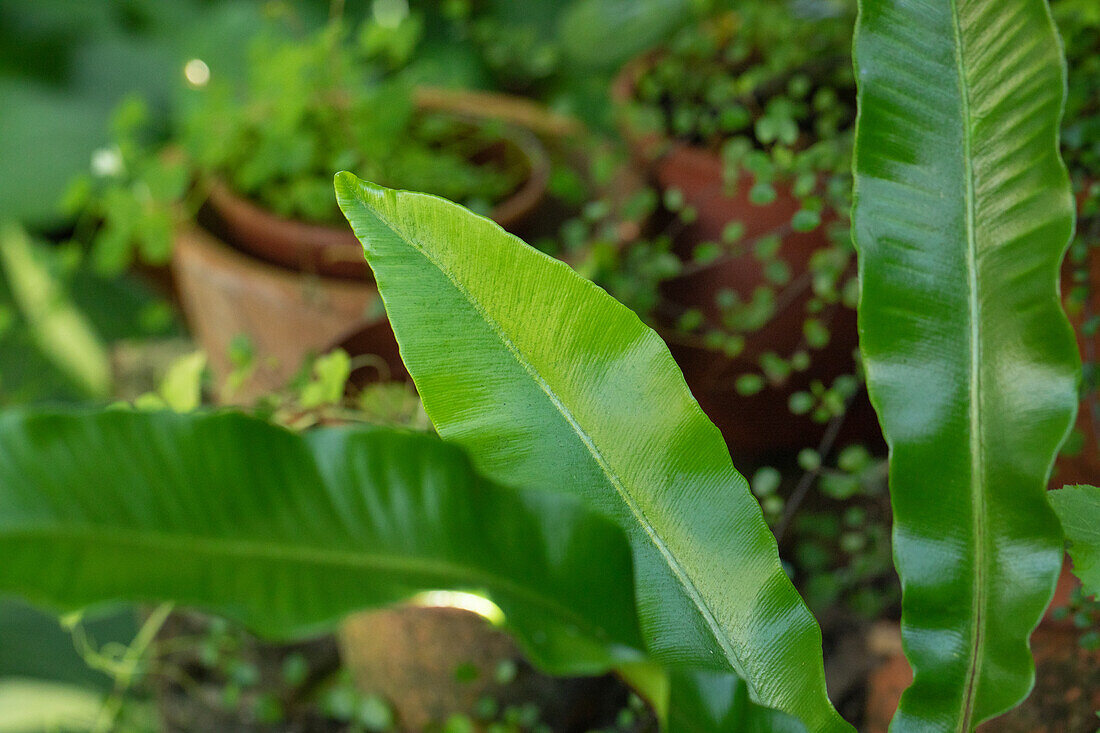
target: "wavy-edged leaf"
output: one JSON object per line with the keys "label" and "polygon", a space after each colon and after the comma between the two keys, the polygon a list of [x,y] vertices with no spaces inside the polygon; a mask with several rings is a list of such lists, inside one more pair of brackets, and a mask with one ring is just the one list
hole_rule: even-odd
{"label": "wavy-edged leaf", "polygon": [[363,607],[397,602],[423,589],[452,588],[483,590],[501,607],[511,628],[537,660],[555,672],[590,673],[640,656],[632,594],[630,549],[622,532],[609,521],[552,496],[530,496],[498,488],[475,475],[462,451],[431,436],[380,430],[324,429],[300,435],[236,413],[187,415],[112,411],[89,414],[0,414],[0,588],[65,610],[115,600],[172,600],[219,610],[270,636],[303,633]]}
{"label": "wavy-edged leaf", "polygon": [[1035,674],[1027,640],[1052,595],[1061,559],[1061,532],[1043,493],[1054,456],[1074,420],[1078,363],[1073,335],[1058,302],[1058,270],[1073,228],[1073,206],[1066,172],[1058,155],[1058,129],[1065,81],[1060,48],[1045,0],[862,0],[855,45],[860,92],[854,224],[861,274],[860,335],[870,394],[889,444],[896,562],[903,585],[903,639],[916,679],[903,696],[893,730],[964,731],[1020,702],[1030,689]]}
{"label": "wavy-edged leaf", "polygon": [[828,702],[824,680],[820,630],[781,568],[776,544],[744,479],[735,471],[720,433],[698,407],[664,343],[629,310],[563,264],[524,244],[490,221],[436,196],[385,189],[341,172],[336,179],[337,198],[366,250],[405,361],[431,418],[442,435],[466,447],[479,470],[509,485],[556,490],[579,495],[626,528],[634,549],[639,614],[648,645],[659,661],[736,672],[745,679],[753,700],[801,718],[814,731],[849,729]]}
{"label": "wavy-edged leaf", "polygon": [[1065,537],[1070,543],[1069,552],[1073,560],[1073,572],[1082,582],[1085,592],[1100,597],[1100,488],[1086,485],[1070,486],[1048,493],[1050,501],[1061,522]]}

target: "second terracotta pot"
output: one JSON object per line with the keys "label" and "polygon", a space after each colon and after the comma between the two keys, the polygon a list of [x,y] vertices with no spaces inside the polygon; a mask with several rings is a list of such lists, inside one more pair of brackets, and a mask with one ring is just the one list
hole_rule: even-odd
{"label": "second terracotta pot", "polygon": [[[734,186],[727,186],[719,153],[632,128],[626,112],[620,115],[621,129],[637,166],[643,168],[660,192],[679,191],[685,205],[697,214],[691,224],[678,229],[674,224],[673,251],[688,267],[689,273],[664,283],[660,292],[668,312],[661,313],[670,347],[696,399],[722,431],[734,457],[746,459],[802,447],[819,441],[826,427],[809,418],[792,414],[787,406],[792,393],[807,390],[816,379],[828,387],[836,377],[854,372],[853,353],[858,346],[855,312],[837,304],[818,316],[829,325],[831,337],[827,347],[811,352],[811,368],[748,397],[734,389],[738,375],[760,372],[759,358],[768,351],[786,359],[802,346],[806,304],[811,296],[809,263],[813,254],[830,246],[826,230],[836,219],[827,217],[813,232],[793,232],[789,224],[801,205],[786,183],[774,182],[775,200],[763,206],[752,203],[749,194],[756,180],[743,170]],[[724,290],[735,291],[744,301],[767,282],[763,263],[751,253],[724,258],[706,268],[691,265],[695,246],[704,242],[718,242],[730,222],[741,222],[743,243],[774,233],[782,239],[776,256],[790,267],[790,285],[777,289],[778,312],[761,328],[745,334],[745,348],[737,358],[675,338],[675,320],[678,313],[691,308],[702,313],[708,323],[720,324],[723,316],[716,297]],[[840,438],[877,444],[882,438],[873,412],[862,393],[853,405]],[[614,81],[612,95],[622,111],[632,104],[634,83],[656,57],[649,53],[628,64]]]}

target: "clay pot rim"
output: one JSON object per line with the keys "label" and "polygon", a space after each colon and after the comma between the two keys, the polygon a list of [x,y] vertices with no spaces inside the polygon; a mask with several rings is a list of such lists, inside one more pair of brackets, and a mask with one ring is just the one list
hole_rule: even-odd
{"label": "clay pot rim", "polygon": [[635,93],[639,79],[653,67],[667,52],[666,46],[662,45],[644,52],[627,62],[612,81],[610,96],[616,109],[615,119],[619,130],[629,145],[636,159],[648,165],[652,165],[672,156],[685,156],[693,160],[712,159],[721,165],[721,154],[713,147],[696,144],[679,138],[664,130],[646,132],[637,130],[629,121],[627,111],[632,105],[639,104]]}
{"label": "clay pot rim", "polygon": [[[251,230],[251,236],[230,236],[228,243],[242,253],[291,270],[345,279],[373,279],[362,257],[361,244],[348,226],[322,224],[284,217],[237,193],[220,177],[214,177],[207,185],[206,203],[217,216],[227,223],[234,222],[236,228]],[[506,228],[522,220],[534,210],[546,195],[551,171],[548,152],[536,135],[513,120],[495,116],[490,109],[485,115],[474,114],[460,93],[451,93],[444,97],[432,96],[429,104],[418,101],[417,106],[424,110],[447,114],[476,126],[500,125],[500,141],[517,151],[526,165],[527,174],[517,188],[494,206],[489,215],[499,225]],[[280,231],[285,239],[295,242],[297,261],[267,245],[265,232]],[[302,265],[311,262],[321,262],[313,269]]]}
{"label": "clay pot rim", "polygon": [[[626,63],[614,77],[610,87],[610,96],[613,104],[615,123],[637,161],[647,165],[653,165],[663,159],[676,155],[686,155],[696,160],[706,157],[722,162],[720,152],[714,147],[696,144],[676,137],[665,130],[645,132],[637,130],[628,120],[627,110],[633,105],[638,103],[635,93],[639,79],[656,64],[659,59],[667,54],[667,47],[661,45],[639,54]],[[800,144],[797,149],[801,150],[805,147]]]}

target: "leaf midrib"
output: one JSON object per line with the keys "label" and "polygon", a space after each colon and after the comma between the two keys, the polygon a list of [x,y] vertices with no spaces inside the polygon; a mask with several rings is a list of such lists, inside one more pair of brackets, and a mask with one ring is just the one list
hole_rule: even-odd
{"label": "leaf midrib", "polygon": [[[550,402],[566,421],[584,445],[609,482],[661,555],[693,604],[699,611],[714,638],[734,667],[751,691],[754,683],[742,671],[742,663],[731,643],[726,637],[719,621],[686,571],[671,552],[642,509],[628,491],[595,442],[581,426],[570,410],[532,363],[526,358],[497,322],[485,310],[483,305],[418,240],[380,214],[376,207],[372,207],[357,195],[357,199],[388,229],[407,243],[446,277],[486,323],[516,361],[547,396]],[[564,263],[549,258],[555,264],[566,267]]]}
{"label": "leaf midrib", "polygon": [[975,174],[972,157],[973,151],[969,78],[966,72],[960,11],[957,0],[951,0],[956,67],[959,79],[960,110],[963,127],[963,164],[965,171],[966,262],[968,279],[969,345],[969,374],[968,417],[971,476],[970,488],[972,509],[971,526],[974,538],[974,574],[972,586],[975,607],[971,616],[971,654],[968,665],[958,731],[968,733],[973,717],[977,683],[980,678],[985,639],[985,589],[984,585],[985,541],[984,512],[985,508],[982,423],[980,406],[981,384],[981,342],[980,323],[981,313],[978,282],[975,200]]}
{"label": "leaf midrib", "polygon": [[111,526],[43,524],[0,530],[0,543],[21,538],[89,545],[101,550],[104,544],[201,554],[220,559],[228,557],[272,563],[287,562],[302,563],[324,568],[340,568],[391,573],[406,578],[412,575],[448,584],[457,582],[465,587],[498,590],[549,610],[559,617],[597,639],[605,639],[607,634],[584,617],[560,603],[552,596],[545,596],[507,578],[465,566],[430,558],[414,557],[406,554],[390,555],[288,543],[213,537],[186,533],[170,533]]}

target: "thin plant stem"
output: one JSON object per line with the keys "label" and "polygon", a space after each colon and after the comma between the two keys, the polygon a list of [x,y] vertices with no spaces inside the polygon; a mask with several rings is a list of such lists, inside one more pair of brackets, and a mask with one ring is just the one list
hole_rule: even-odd
{"label": "thin plant stem", "polygon": [[102,706],[95,722],[91,729],[92,733],[107,733],[115,728],[115,724],[123,704],[123,698],[132,685],[142,659],[166,622],[173,608],[173,603],[165,603],[154,609],[139,630],[133,641],[126,649],[114,670],[114,688]]}
{"label": "thin plant stem", "polygon": [[819,475],[824,464],[824,458],[831,452],[854,399],[850,397],[846,402],[843,411],[831,420],[817,448],[817,453],[822,459],[817,467],[803,474],[787,502],[780,520],[775,531],[777,542],[781,542],[795,514]]}

